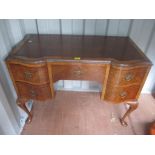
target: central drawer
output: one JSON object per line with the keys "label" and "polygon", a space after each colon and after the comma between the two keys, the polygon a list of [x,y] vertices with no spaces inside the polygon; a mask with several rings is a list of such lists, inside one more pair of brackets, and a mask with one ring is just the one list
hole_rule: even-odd
{"label": "central drawer", "polygon": [[70,63],[56,64],[57,63],[51,65],[52,74],[54,83],[55,82],[59,80],[84,80],[97,81],[101,83],[103,83],[103,82],[105,75],[106,69],[106,65],[104,64],[77,64],[79,63],[73,64],[75,63],[69,64]]}

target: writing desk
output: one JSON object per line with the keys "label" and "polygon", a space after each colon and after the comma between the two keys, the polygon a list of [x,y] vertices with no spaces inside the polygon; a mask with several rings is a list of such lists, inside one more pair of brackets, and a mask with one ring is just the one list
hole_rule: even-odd
{"label": "writing desk", "polygon": [[55,94],[53,83],[59,80],[84,80],[97,81],[102,85],[101,100],[116,104],[123,103],[127,104],[130,106],[126,113],[120,120],[122,125],[126,126],[125,118],[134,110],[138,107],[138,98],[147,76],[152,65],[150,61],[129,37],[92,36],[83,36],[61,35],[27,35],[10,53],[6,59],[6,63],[12,80],[18,96],[17,103],[28,115],[28,122],[32,121],[32,114],[28,110],[25,104],[29,99],[38,100],[53,99]]}

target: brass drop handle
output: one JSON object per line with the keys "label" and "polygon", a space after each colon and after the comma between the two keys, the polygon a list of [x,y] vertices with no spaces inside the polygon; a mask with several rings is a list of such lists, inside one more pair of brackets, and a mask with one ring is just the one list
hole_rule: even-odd
{"label": "brass drop handle", "polygon": [[122,98],[125,98],[127,96],[127,92],[126,91],[122,91],[120,94],[121,99]]}
{"label": "brass drop handle", "polygon": [[126,74],[125,79],[127,81],[131,81],[134,77],[135,76],[131,73],[127,73],[129,74]]}
{"label": "brass drop handle", "polygon": [[37,96],[36,92],[34,90],[30,90],[30,95],[33,97]]}
{"label": "brass drop handle", "polygon": [[76,70],[75,69],[74,74],[78,76],[82,74],[81,70]]}
{"label": "brass drop handle", "polygon": [[32,77],[32,73],[28,71],[25,71],[24,74],[25,79],[31,79]]}

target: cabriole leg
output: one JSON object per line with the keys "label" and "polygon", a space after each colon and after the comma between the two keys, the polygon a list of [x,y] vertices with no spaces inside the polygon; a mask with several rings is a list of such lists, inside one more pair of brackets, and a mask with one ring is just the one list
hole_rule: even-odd
{"label": "cabriole leg", "polygon": [[138,105],[138,101],[136,100],[132,101],[129,101],[125,104],[128,104],[130,107],[129,108],[124,115],[120,120],[122,126],[128,126],[127,122],[125,120],[126,117],[130,115],[130,113],[137,109]]}
{"label": "cabriole leg", "polygon": [[28,110],[26,106],[26,101],[28,100],[22,99],[17,99],[17,102],[18,106],[28,114],[28,119],[27,117],[26,123],[30,123],[32,120],[32,113]]}

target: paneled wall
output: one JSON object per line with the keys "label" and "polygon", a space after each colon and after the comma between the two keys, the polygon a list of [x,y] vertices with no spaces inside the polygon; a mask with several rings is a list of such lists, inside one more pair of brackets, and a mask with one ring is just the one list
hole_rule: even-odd
{"label": "paneled wall", "polygon": [[[155,20],[150,20],[147,19],[143,20],[133,20],[131,30],[129,36],[144,52],[150,59],[154,65],[155,65]],[[147,93],[154,92],[155,94],[155,67],[153,66],[150,72],[146,82],[142,91],[143,93]]]}
{"label": "paneled wall", "polygon": [[57,19],[49,20],[42,19],[34,20],[33,19],[29,20],[25,19],[26,20],[21,20],[24,30],[25,33],[34,33],[45,34],[43,33],[50,34],[64,34],[83,35],[109,35],[124,36],[128,36],[131,24],[131,20],[127,19],[128,20],[120,20],[96,19],[65,19],[61,20]]}
{"label": "paneled wall", "polygon": [[[28,19],[16,20],[18,19],[10,20],[2,20],[1,18],[0,23],[0,73],[1,73],[0,77],[0,81],[7,100],[6,104],[9,104],[10,108],[14,116],[14,119],[18,126],[20,127],[19,121],[21,117],[21,113],[17,107],[15,102],[16,98],[16,94],[11,81],[6,67],[4,61],[4,59],[13,46],[21,40],[25,35],[30,33],[37,34],[61,34],[84,35],[97,35],[120,36],[128,36],[135,41],[135,42],[145,53],[152,61],[155,65],[155,20],[145,20],[115,19],[65,19],[61,20],[57,19],[50,20],[32,19]],[[58,89],[82,90],[91,91],[96,91],[100,90],[100,86],[96,83],[85,81],[86,82],[80,81],[60,81],[54,86]],[[143,92],[147,92],[149,93],[153,91],[155,92],[155,81],[154,83],[155,75],[155,67],[152,67],[151,71],[144,87]]]}

